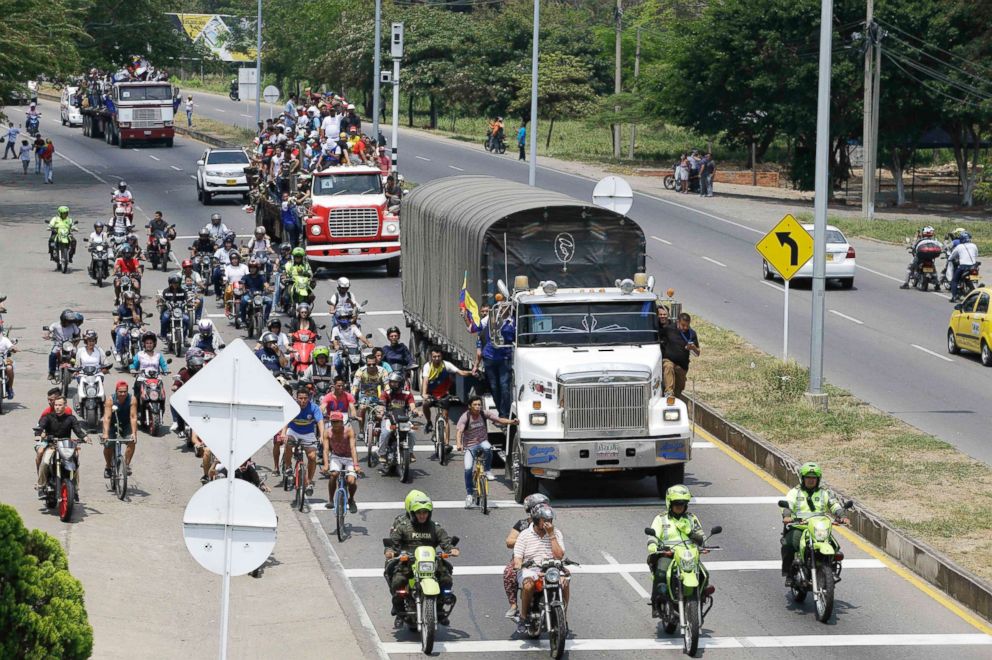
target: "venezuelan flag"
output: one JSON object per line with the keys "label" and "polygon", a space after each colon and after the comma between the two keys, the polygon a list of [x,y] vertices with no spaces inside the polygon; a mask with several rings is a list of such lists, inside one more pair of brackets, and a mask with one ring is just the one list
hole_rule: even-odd
{"label": "venezuelan flag", "polygon": [[466,314],[469,321],[473,326],[479,326],[481,321],[478,306],[470,294],[467,289],[467,271],[465,271],[463,285],[459,293],[459,309]]}

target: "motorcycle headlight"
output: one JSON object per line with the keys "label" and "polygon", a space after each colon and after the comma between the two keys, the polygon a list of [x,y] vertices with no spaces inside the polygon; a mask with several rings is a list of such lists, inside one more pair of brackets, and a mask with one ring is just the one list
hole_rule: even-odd
{"label": "motorcycle headlight", "polygon": [[130,332],[130,335],[132,339],[139,339],[141,334],[139,329],[137,328],[132,328]]}
{"label": "motorcycle headlight", "polygon": [[59,442],[57,447],[59,455],[62,459],[67,460],[73,458],[74,454],[75,447],[69,442]]}
{"label": "motorcycle headlight", "polygon": [[159,399],[159,392],[155,390],[151,390],[148,392],[148,396],[149,400],[155,401]]}
{"label": "motorcycle headlight", "polygon": [[253,304],[259,306],[263,305],[263,299],[261,295],[256,295],[253,299]]}
{"label": "motorcycle headlight", "polygon": [[697,561],[696,557],[691,553],[684,553],[680,559],[680,567],[683,572],[692,572],[696,569]]}
{"label": "motorcycle headlight", "polygon": [[676,421],[680,421],[680,410],[676,408],[674,409],[666,409],[663,414],[663,419],[667,422]]}
{"label": "motorcycle headlight", "polygon": [[95,387],[87,387],[86,390],[86,396],[90,398],[96,397],[97,395],[97,388]]}
{"label": "motorcycle headlight", "polygon": [[72,343],[68,341],[63,342],[61,349],[63,353],[73,353],[74,347]]}
{"label": "motorcycle headlight", "polygon": [[545,582],[549,584],[556,584],[560,581],[561,575],[560,570],[556,568],[549,568],[545,573]]}
{"label": "motorcycle headlight", "polygon": [[406,423],[400,423],[398,426],[398,430],[401,431],[409,432],[412,428],[412,424],[408,422],[404,422]]}
{"label": "motorcycle headlight", "polygon": [[435,563],[430,561],[423,561],[418,563],[418,572],[423,573],[433,573],[435,570]]}
{"label": "motorcycle headlight", "polygon": [[827,541],[830,535],[830,527],[827,521],[819,521],[813,525],[813,533],[814,539],[818,542],[823,542]]}

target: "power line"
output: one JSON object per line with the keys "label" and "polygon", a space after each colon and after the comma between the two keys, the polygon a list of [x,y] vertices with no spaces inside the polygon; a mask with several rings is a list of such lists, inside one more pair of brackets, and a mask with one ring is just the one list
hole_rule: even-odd
{"label": "power line", "polygon": [[906,47],[921,54],[926,57],[934,61],[947,66],[971,78],[983,83],[988,83],[992,82],[988,79],[967,71],[926,52],[893,35],[887,35],[892,39]]}
{"label": "power line", "polygon": [[883,49],[882,54],[904,74],[911,79],[934,92],[951,100],[960,103],[982,109],[982,105],[973,101],[958,98],[949,94],[942,90],[929,84],[925,81],[918,78],[904,69],[899,63],[898,60],[887,51]]}
{"label": "power line", "polygon": [[909,58],[903,54],[896,52],[890,54],[897,58],[904,64],[938,81],[958,89],[966,93],[975,95],[981,97],[985,100],[992,100],[992,94],[972,85],[956,80],[939,71],[918,62]]}
{"label": "power line", "polygon": [[913,39],[918,42],[935,50],[954,58],[958,59],[967,64],[992,72],[992,67],[979,64],[962,56],[958,55],[926,41],[917,36],[907,32],[893,25],[887,23],[876,18],[875,21],[887,28],[898,32],[909,38]]}

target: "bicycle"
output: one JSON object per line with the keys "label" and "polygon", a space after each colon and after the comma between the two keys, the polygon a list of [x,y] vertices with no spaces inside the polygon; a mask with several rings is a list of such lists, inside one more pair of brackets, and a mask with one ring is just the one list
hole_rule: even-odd
{"label": "bicycle", "polygon": [[474,458],[472,478],[474,503],[481,509],[484,515],[488,515],[489,511],[488,504],[488,497],[489,491],[487,478],[484,465],[485,453],[480,447],[478,451],[474,452]]}
{"label": "bicycle", "polygon": [[350,475],[355,475],[356,479],[360,476],[354,471],[347,471],[343,470],[338,472],[336,489],[332,501],[335,514],[337,528],[336,533],[339,542],[343,542],[345,537],[344,528],[344,522],[349,504],[349,492],[347,486],[347,477]]}
{"label": "bicycle", "polygon": [[362,434],[367,450],[367,454],[366,461],[369,468],[375,467],[378,463],[377,454],[377,446],[378,440],[381,430],[381,421],[384,410],[382,406],[375,406],[366,411],[365,424]]}
{"label": "bicycle", "polygon": [[128,467],[125,459],[123,445],[134,442],[133,438],[122,438],[118,437],[112,439],[108,438],[103,440],[102,444],[106,445],[110,444],[114,444],[114,455],[111,462],[111,471],[110,482],[111,488],[117,496],[119,500],[124,501],[126,497],[128,476]]}
{"label": "bicycle", "polygon": [[293,463],[292,472],[284,475],[283,486],[285,491],[294,490],[294,497],[291,505],[304,513],[306,505],[306,474],[307,467],[306,460],[306,453],[300,441],[293,438],[287,438],[287,443],[292,443],[292,449]]}
{"label": "bicycle", "polygon": [[448,463],[450,452],[450,407],[458,405],[462,405],[462,403],[457,397],[450,395],[446,395],[433,401],[439,410],[435,423],[433,434],[433,440],[436,454],[438,455],[439,465],[444,466]]}

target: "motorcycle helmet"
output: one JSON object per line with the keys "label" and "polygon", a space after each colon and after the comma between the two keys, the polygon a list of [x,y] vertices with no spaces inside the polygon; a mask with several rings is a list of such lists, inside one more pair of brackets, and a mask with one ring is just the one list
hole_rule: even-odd
{"label": "motorcycle helmet", "polygon": [[248,262],[248,266],[249,272],[253,269],[258,270],[260,269],[260,264],[258,260],[254,258],[250,258]]}
{"label": "motorcycle helmet", "polygon": [[84,317],[81,313],[73,311],[70,316],[70,322],[77,325],[81,325],[84,321]]}
{"label": "motorcycle helmet", "polygon": [[413,490],[409,492],[404,501],[404,507],[409,518],[413,520],[416,512],[423,510],[428,511],[428,521],[433,509],[433,504],[431,498],[424,492],[417,490]]}
{"label": "motorcycle helmet", "polygon": [[540,505],[544,505],[545,504],[550,505],[548,497],[540,493],[536,493],[525,497],[523,504],[526,512],[529,516],[534,508]]}
{"label": "motorcycle helmet", "polygon": [[118,183],[118,190],[123,193],[127,190],[127,184],[124,180],[120,180]]}
{"label": "motorcycle helmet", "polygon": [[126,302],[128,301],[137,302],[139,296],[135,292],[131,291],[127,291],[122,294],[122,300]]}
{"label": "motorcycle helmet", "polygon": [[133,258],[134,254],[134,250],[128,243],[121,249],[121,254],[124,259],[129,259]]}
{"label": "motorcycle helmet", "polygon": [[301,258],[305,258],[306,254],[304,249],[300,247],[297,247],[292,250],[292,255],[294,262],[297,257]]}
{"label": "motorcycle helmet", "polygon": [[800,467],[798,471],[800,478],[800,485],[802,485],[803,481],[806,477],[813,477],[817,479],[817,487],[819,486],[819,482],[822,477],[822,470],[815,462],[807,462]]}
{"label": "motorcycle helmet", "polygon": [[403,386],[405,380],[402,374],[398,372],[394,372],[389,375],[388,382],[391,388],[395,390],[396,389]]}
{"label": "motorcycle helmet", "polygon": [[273,318],[269,320],[269,321],[267,326],[269,330],[277,329],[274,331],[277,335],[281,330],[281,322],[279,318]]}
{"label": "motorcycle helmet", "polygon": [[174,284],[179,285],[181,282],[181,277],[177,274],[171,274],[168,278],[168,283],[170,286]]}
{"label": "motorcycle helmet", "polygon": [[264,346],[277,343],[278,340],[276,335],[270,332],[265,332],[260,338],[260,343]]}
{"label": "motorcycle helmet", "polygon": [[551,506],[547,503],[543,503],[535,506],[531,511],[531,517],[533,521],[543,520],[546,522],[553,522],[555,518],[555,513]]}
{"label": "motorcycle helmet", "polygon": [[220,214],[219,213],[215,213],[211,215],[210,220],[211,224],[216,225],[220,224],[222,219]]}
{"label": "motorcycle helmet", "polygon": [[236,260],[240,264],[241,255],[239,251],[235,249],[231,249],[229,253],[229,258],[233,265]]}
{"label": "motorcycle helmet", "polygon": [[138,236],[134,234],[130,234],[127,239],[128,243],[132,243],[136,246],[138,242]]}
{"label": "motorcycle helmet", "polygon": [[387,338],[390,334],[396,333],[398,336],[400,333],[400,329],[396,326],[390,326],[386,331]]}
{"label": "motorcycle helmet", "polygon": [[966,229],[959,227],[954,229],[952,233],[954,237],[960,237],[961,234],[966,233]]}
{"label": "motorcycle helmet", "polygon": [[193,264],[192,260],[188,259],[185,259],[181,264],[181,268],[183,269],[188,268],[192,268]]}
{"label": "motorcycle helmet", "polygon": [[262,239],[265,235],[265,231],[264,227],[260,226],[257,226],[254,231],[254,234],[257,239]]}
{"label": "motorcycle helmet", "polygon": [[959,239],[960,243],[967,243],[971,241],[971,236],[969,232],[965,231],[960,234]]}
{"label": "motorcycle helmet", "polygon": [[312,358],[315,363],[317,358],[322,356],[329,359],[330,355],[330,349],[326,346],[317,346],[312,353]]}
{"label": "motorcycle helmet", "polygon": [[665,501],[666,499],[666,507],[670,513],[673,504],[678,503],[684,503],[687,507],[692,497],[690,491],[683,485],[679,484],[670,487],[666,492]]}
{"label": "motorcycle helmet", "polygon": [[309,314],[311,310],[311,306],[306,302],[302,302],[297,304],[296,309],[297,315],[302,315],[305,311],[305,313]]}
{"label": "motorcycle helmet", "polygon": [[98,334],[95,330],[89,329],[83,334],[83,341],[89,341],[91,340],[96,341],[98,338]]}
{"label": "motorcycle helmet", "polygon": [[105,226],[103,222],[99,221],[98,221],[94,223],[94,228],[97,232],[98,231],[102,230]]}
{"label": "motorcycle helmet", "polygon": [[68,216],[68,215],[70,211],[69,207],[68,207],[64,205],[58,207],[57,211],[59,215],[63,217]]}
{"label": "motorcycle helmet", "polygon": [[59,317],[61,325],[65,325],[71,323],[74,313],[71,309],[64,309]]}
{"label": "motorcycle helmet", "polygon": [[338,278],[337,282],[337,286],[338,292],[342,294],[342,295],[347,293],[350,287],[350,282],[349,278],[343,276]]}
{"label": "motorcycle helmet", "polygon": [[203,319],[198,322],[198,331],[200,334],[208,336],[212,334],[214,327],[212,321],[207,319]]}
{"label": "motorcycle helmet", "polygon": [[928,225],[922,229],[921,234],[924,238],[933,238],[934,234],[934,228]]}
{"label": "motorcycle helmet", "polygon": [[143,334],[141,338],[142,347],[146,340],[152,340],[153,344],[157,346],[157,337],[154,332],[148,331]]}
{"label": "motorcycle helmet", "polygon": [[205,240],[210,238],[210,233],[208,229],[204,228],[202,228],[198,233],[198,237]]}
{"label": "motorcycle helmet", "polygon": [[282,243],[280,246],[280,252],[284,254],[289,253],[293,250],[293,246],[289,243]]}
{"label": "motorcycle helmet", "polygon": [[342,314],[336,319],[338,326],[344,329],[348,328],[351,323],[351,316],[347,314]]}
{"label": "motorcycle helmet", "polygon": [[188,369],[192,371],[196,371],[204,366],[204,359],[202,353],[197,352],[195,353],[192,352],[187,355],[186,363]]}

